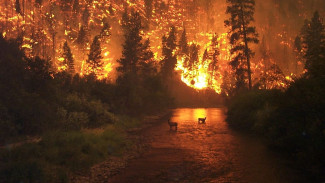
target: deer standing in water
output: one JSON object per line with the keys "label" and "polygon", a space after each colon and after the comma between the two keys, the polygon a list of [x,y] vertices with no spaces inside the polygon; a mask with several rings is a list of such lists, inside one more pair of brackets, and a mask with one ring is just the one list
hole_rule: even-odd
{"label": "deer standing in water", "polygon": [[206,119],[206,117],[204,118],[198,118],[198,123],[205,123]]}
{"label": "deer standing in water", "polygon": [[171,130],[174,125],[175,129],[176,131],[177,129],[178,123],[176,122],[171,122],[169,118],[168,121],[168,123],[170,127]]}

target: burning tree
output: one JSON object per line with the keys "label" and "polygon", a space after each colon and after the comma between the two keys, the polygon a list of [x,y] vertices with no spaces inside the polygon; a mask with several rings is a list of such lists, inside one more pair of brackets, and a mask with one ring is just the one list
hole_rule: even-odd
{"label": "burning tree", "polygon": [[61,66],[69,72],[67,73],[73,74],[75,72],[74,67],[74,61],[72,53],[70,48],[66,40],[63,46],[63,53],[61,59],[62,57],[62,64]]}
{"label": "burning tree", "polygon": [[273,64],[264,72],[261,74],[259,82],[257,84],[258,87],[264,89],[285,89],[290,84],[286,77],[278,65],[274,64]]}
{"label": "burning tree", "polygon": [[[197,90],[206,88],[210,88],[220,93],[224,73],[232,73],[228,61],[232,58],[230,54],[231,44],[226,40],[229,34],[225,31],[223,14],[227,4],[214,0],[130,0],[126,1],[118,0],[106,0],[102,1],[86,0],[53,0],[49,1],[39,0],[5,0],[0,5],[0,31],[6,39],[21,37],[22,41],[21,47],[29,58],[39,56],[44,59],[50,58],[54,66],[58,68],[62,57],[60,43],[68,42],[71,50],[74,54],[74,66],[77,73],[85,74],[84,70],[92,39],[95,35],[99,35],[103,63],[98,79],[110,78],[113,82],[116,77],[115,69],[118,64],[116,60],[120,58],[122,48],[121,43],[121,31],[123,11],[127,8],[131,8],[140,13],[143,28],[140,32],[144,40],[150,39],[151,49],[154,55],[155,64],[161,63],[161,72],[168,78],[176,69],[181,80],[189,86]],[[248,0],[243,1],[228,0],[228,13],[235,15],[227,21],[232,29],[233,39],[233,56],[238,56],[236,61],[232,62],[237,75],[237,86],[242,80],[242,85],[249,85],[250,67],[255,76],[260,76],[259,70],[262,64],[250,64],[253,53],[246,49],[244,33],[246,33],[247,45],[253,40],[254,34],[251,30],[250,24],[254,11],[254,1]],[[278,55],[291,55],[287,50],[293,40],[290,36],[290,32],[284,27],[286,31],[276,32],[270,28],[276,29],[275,25],[283,25],[284,22],[278,22],[280,14],[270,14],[272,22],[261,27],[259,31],[268,37],[273,37],[272,33],[276,33],[277,40],[273,40],[269,43],[271,52]],[[176,43],[176,48],[167,44],[171,24],[175,26],[175,37],[179,35],[177,30],[181,30]],[[211,41],[216,34],[220,36],[216,38],[219,43],[217,47],[220,54],[215,54]],[[196,52],[191,53],[192,57],[190,61],[190,44],[195,51],[193,43],[201,48],[197,53],[199,59],[195,59]],[[282,53],[271,46],[279,40],[284,49]],[[280,1],[272,3],[278,6],[283,6],[290,3]],[[303,16],[308,12],[299,9],[299,15]],[[286,56],[281,61],[292,61]],[[287,75],[292,70],[284,70]],[[283,70],[281,63],[275,61]],[[307,3],[298,1],[302,5]],[[163,42],[162,35],[166,35]],[[253,84],[255,78],[252,75]],[[285,17],[286,22],[289,17]]]}
{"label": "burning tree", "polygon": [[230,32],[230,43],[234,46],[231,50],[231,54],[235,54],[230,64],[235,71],[237,88],[242,88],[246,86],[245,81],[248,76],[248,81],[249,89],[253,88],[252,87],[251,70],[251,65],[250,61],[254,53],[249,47],[248,43],[258,43],[258,35],[255,27],[250,25],[253,20],[254,22],[255,0],[227,0],[228,5],[226,13],[232,16],[227,20],[225,20],[225,26],[231,27]]}
{"label": "burning tree", "polygon": [[180,39],[179,42],[179,55],[182,56],[188,56],[189,52],[188,39],[187,41],[186,29],[184,28]]}
{"label": "burning tree", "polygon": [[218,48],[219,46],[218,40],[218,36],[216,35],[214,35],[211,41],[211,49],[209,57],[210,57],[212,61],[209,63],[209,67],[208,70],[211,76],[210,83],[215,79],[217,70],[218,70],[218,57],[220,54],[220,52]]}
{"label": "burning tree", "polygon": [[79,28],[81,29],[78,31],[77,39],[75,41],[82,50],[83,51],[85,51],[85,46],[88,41],[87,33],[83,25]]}
{"label": "burning tree", "polygon": [[89,51],[88,59],[86,61],[88,65],[88,71],[92,73],[96,73],[99,74],[95,71],[101,70],[103,65],[102,59],[103,59],[102,55],[101,54],[101,48],[99,38],[99,36],[95,36],[90,48],[90,53]]}
{"label": "burning tree", "polygon": [[189,70],[193,70],[195,66],[195,64],[196,66],[199,60],[199,54],[200,46],[198,44],[192,43],[189,48],[189,59],[187,63],[186,62],[186,66]]}

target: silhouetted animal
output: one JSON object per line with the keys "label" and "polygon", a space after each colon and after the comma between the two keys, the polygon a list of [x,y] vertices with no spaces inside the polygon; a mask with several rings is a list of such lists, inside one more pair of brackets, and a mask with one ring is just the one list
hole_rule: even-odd
{"label": "silhouetted animal", "polygon": [[204,118],[198,118],[198,123],[205,123],[206,119],[206,117]]}
{"label": "silhouetted animal", "polygon": [[169,118],[168,121],[168,123],[170,127],[171,130],[174,125],[175,129],[176,131],[177,129],[178,123],[176,122],[171,122]]}

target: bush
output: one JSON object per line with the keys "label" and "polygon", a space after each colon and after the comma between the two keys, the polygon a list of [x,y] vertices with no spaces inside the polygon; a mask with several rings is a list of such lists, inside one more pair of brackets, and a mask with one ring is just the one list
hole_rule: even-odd
{"label": "bush", "polygon": [[51,132],[44,136],[38,144],[25,144],[19,147],[12,149],[4,149],[0,151],[0,182],[58,182],[67,181],[68,174],[88,170],[91,166],[106,159],[109,156],[119,156],[125,149],[129,145],[125,133],[109,125],[102,134],[83,133],[75,131],[63,132]]}
{"label": "bush", "polygon": [[238,129],[247,130],[260,130],[264,128],[266,124],[264,124],[263,118],[271,115],[275,107],[276,101],[281,98],[281,91],[277,90],[255,90],[240,94],[231,99],[231,100],[228,104],[227,121],[231,126]]}
{"label": "bush", "polygon": [[106,124],[113,123],[115,119],[115,117],[112,113],[107,110],[109,110],[109,106],[103,103],[99,100],[92,100],[84,96],[80,96],[77,94],[69,94],[64,102],[64,108],[60,107],[57,111],[62,123],[66,128],[71,129],[78,129],[90,127],[93,128],[102,126]]}
{"label": "bush", "polygon": [[268,139],[269,145],[274,148],[288,154],[296,160],[299,166],[315,176],[324,175],[325,165],[325,115],[324,111],[325,107],[325,84],[324,80],[312,78],[302,78],[293,82],[287,91],[282,92],[274,90],[272,91],[253,91],[246,93],[240,94],[234,97],[229,104],[227,120],[232,127],[246,130],[257,133]]}

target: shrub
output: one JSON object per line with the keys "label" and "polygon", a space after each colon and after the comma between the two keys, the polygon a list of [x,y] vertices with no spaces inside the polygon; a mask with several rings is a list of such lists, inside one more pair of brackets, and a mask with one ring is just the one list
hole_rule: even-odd
{"label": "shrub", "polygon": [[227,122],[233,127],[238,129],[247,130],[254,130],[263,129],[266,124],[263,124],[264,117],[272,115],[273,109],[274,111],[276,101],[280,99],[282,94],[279,90],[255,90],[239,94],[230,100],[228,105]]}
{"label": "shrub", "polygon": [[325,150],[325,115],[324,111],[325,107],[325,80],[312,78],[303,78],[296,80],[285,92],[275,91],[253,91],[246,93],[240,94],[234,97],[229,104],[227,120],[232,127],[252,131],[261,135],[267,138],[270,146],[293,157],[297,164],[306,171],[317,177],[323,174],[325,169],[325,160],[324,156]]}
{"label": "shrub", "polygon": [[117,129],[112,126],[108,126],[101,134],[84,133],[76,131],[62,132],[53,132],[46,134],[38,144],[25,144],[19,147],[12,149],[2,149],[0,152],[0,182],[66,182],[69,174],[72,173],[89,170],[91,166],[104,160],[109,156],[119,156],[129,144],[126,138],[126,134],[122,131]]}
{"label": "shrub", "polygon": [[109,106],[103,103],[99,100],[90,99],[84,96],[80,96],[77,94],[69,94],[66,98],[64,105],[65,108],[59,108],[58,111],[60,118],[68,124],[75,129],[79,129],[85,127],[89,127],[93,128],[95,127],[99,127],[106,124],[113,123],[115,119],[115,117],[112,113],[107,110],[109,110]]}

